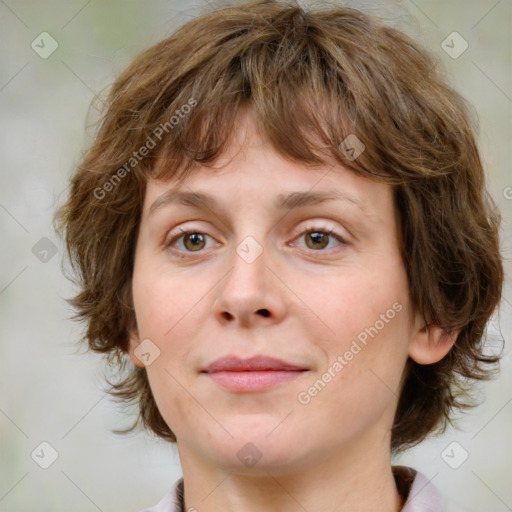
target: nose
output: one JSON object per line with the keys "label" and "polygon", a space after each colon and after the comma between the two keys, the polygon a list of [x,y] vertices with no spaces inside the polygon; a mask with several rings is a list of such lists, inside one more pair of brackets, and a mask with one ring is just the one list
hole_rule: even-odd
{"label": "nose", "polygon": [[216,288],[217,294],[213,307],[215,317],[222,323],[229,323],[236,324],[240,327],[248,327],[262,325],[268,325],[281,321],[285,313],[285,287],[279,278],[275,262],[271,261],[270,251],[254,241],[248,244],[241,243],[233,253],[228,263],[230,267],[225,276]]}

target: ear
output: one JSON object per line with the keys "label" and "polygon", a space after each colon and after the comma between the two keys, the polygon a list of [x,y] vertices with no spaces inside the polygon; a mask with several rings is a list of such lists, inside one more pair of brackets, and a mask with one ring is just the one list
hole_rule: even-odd
{"label": "ear", "polygon": [[135,349],[139,346],[140,342],[139,335],[136,328],[132,328],[129,333],[128,352],[131,360],[134,365],[139,368],[144,368],[145,366],[141,360],[135,355]]}
{"label": "ear", "polygon": [[449,332],[444,331],[441,327],[433,325],[428,325],[417,315],[414,335],[411,340],[409,346],[409,355],[417,364],[427,365],[435,363],[441,360],[451,349],[460,333],[460,329]]}

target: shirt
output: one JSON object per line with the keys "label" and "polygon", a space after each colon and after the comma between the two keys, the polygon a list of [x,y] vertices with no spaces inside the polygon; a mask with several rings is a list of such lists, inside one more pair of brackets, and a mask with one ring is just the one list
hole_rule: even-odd
{"label": "shirt", "polygon": [[[405,502],[400,512],[465,512],[461,509],[455,508],[454,505],[442,499],[440,494],[436,488],[425,475],[411,468],[404,466],[392,466],[393,473],[398,491]],[[180,478],[172,487],[159,503],[154,506],[146,509],[140,512],[185,512],[184,507],[184,485],[183,478]]]}

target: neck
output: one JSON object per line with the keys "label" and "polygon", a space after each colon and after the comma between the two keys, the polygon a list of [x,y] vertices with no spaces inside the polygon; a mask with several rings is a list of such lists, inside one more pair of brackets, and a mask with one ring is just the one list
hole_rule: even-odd
{"label": "neck", "polygon": [[341,512],[366,512],[376,510],[383,512],[399,512],[403,504],[392,473],[390,451],[372,449],[362,452],[354,443],[354,447],[322,457],[315,465],[310,461],[302,466],[294,462],[293,468],[300,468],[292,472],[263,465],[256,471],[257,465],[250,470],[233,467],[212,466],[186,446],[178,445],[183,470],[185,510],[208,512],[233,512],[237,511],[254,512],[264,510],[270,512],[295,512],[300,509],[315,512],[334,510]]}

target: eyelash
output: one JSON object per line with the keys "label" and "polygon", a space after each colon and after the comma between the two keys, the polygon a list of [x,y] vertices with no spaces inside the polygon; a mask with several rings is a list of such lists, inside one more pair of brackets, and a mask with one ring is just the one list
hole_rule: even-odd
{"label": "eyelash", "polygon": [[[325,226],[308,226],[308,227],[298,233],[298,235],[294,238],[299,238],[310,233],[321,233],[336,239],[342,245],[348,245],[344,238],[333,230]],[[199,230],[194,229],[182,230],[180,227],[180,235],[173,236],[164,243],[166,248],[171,247],[175,242],[188,235],[193,234],[198,234],[205,235],[211,238],[209,235]],[[326,248],[317,250],[311,249],[307,249],[313,253],[318,252],[327,252]],[[190,251],[185,250],[184,252],[191,255],[195,253],[200,253],[204,250]]]}

